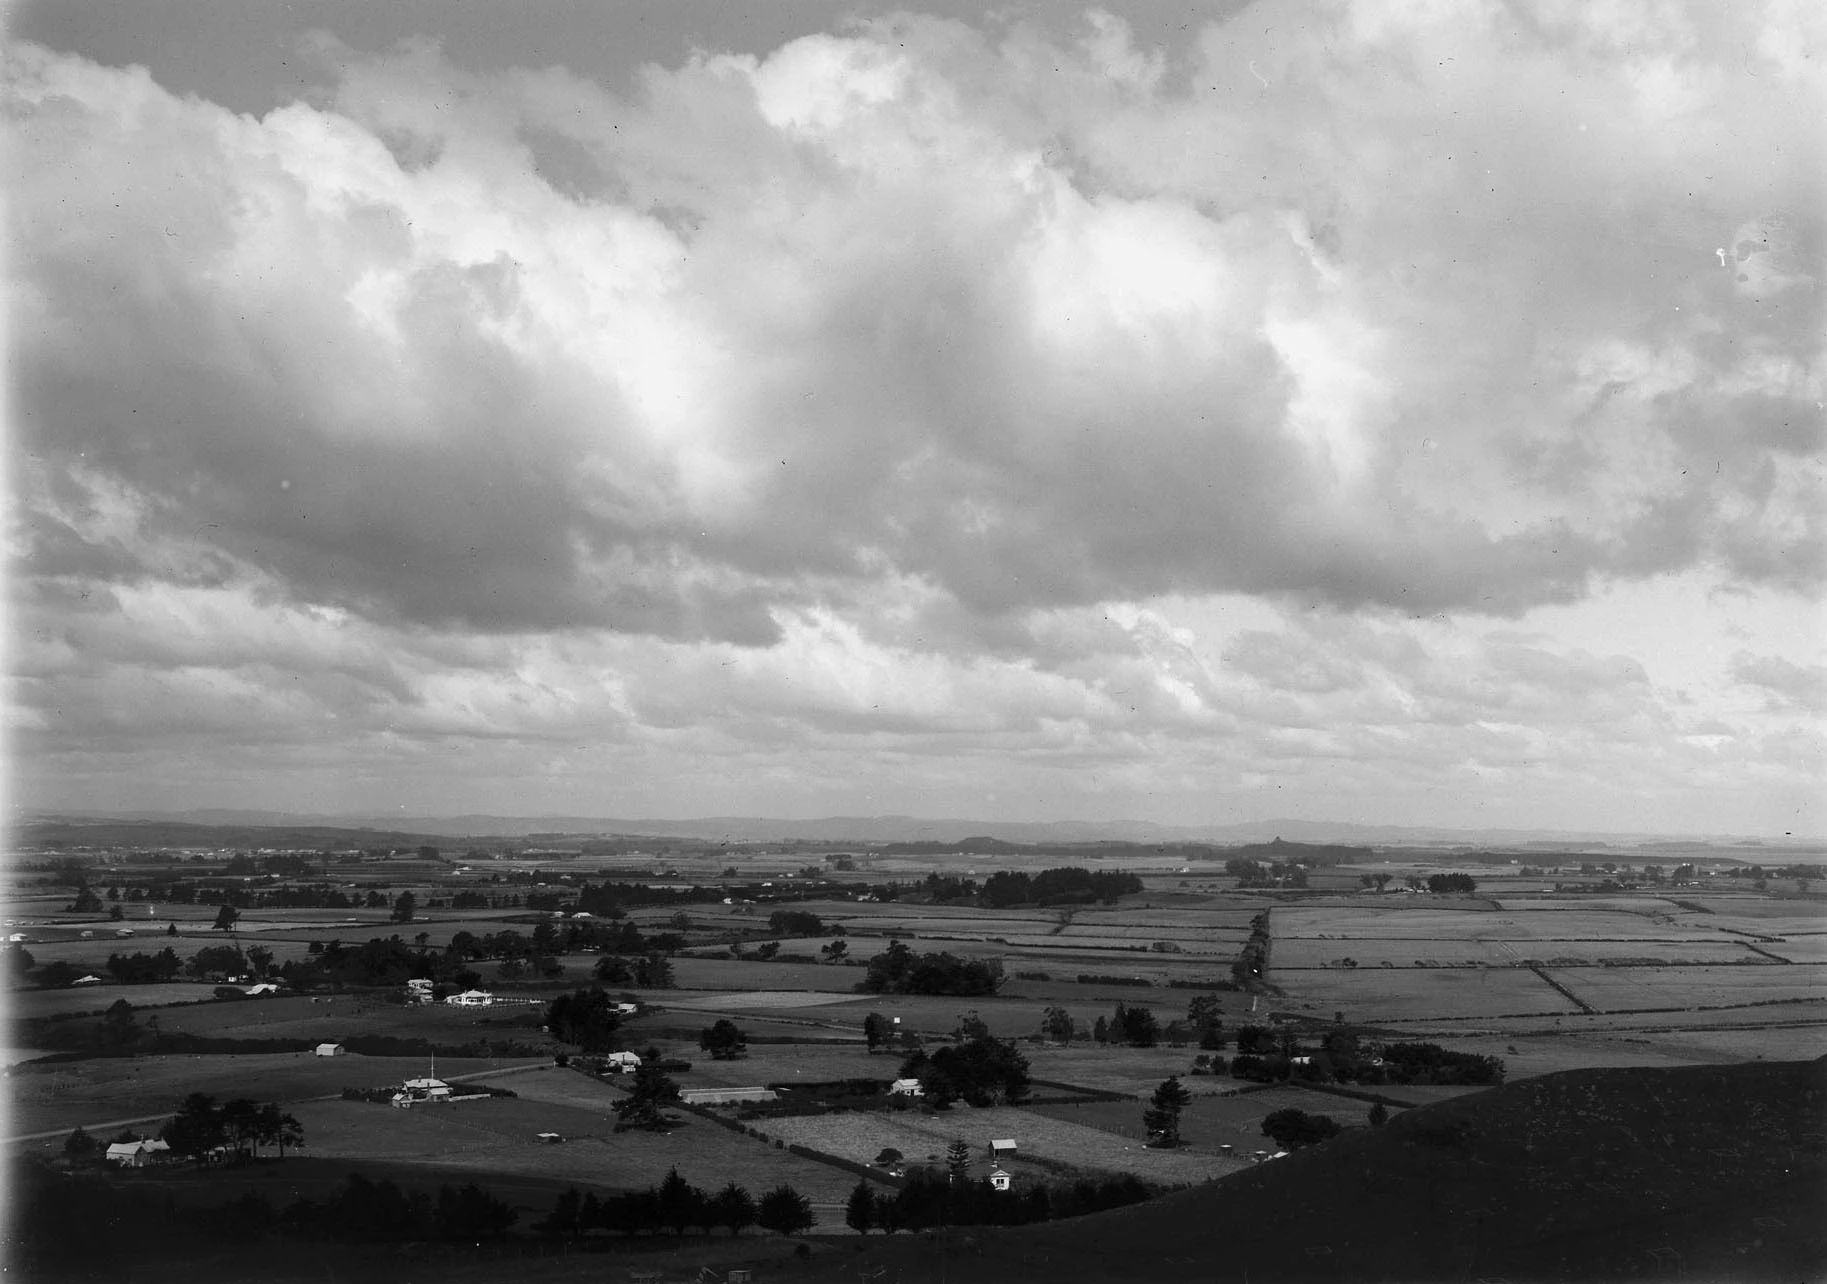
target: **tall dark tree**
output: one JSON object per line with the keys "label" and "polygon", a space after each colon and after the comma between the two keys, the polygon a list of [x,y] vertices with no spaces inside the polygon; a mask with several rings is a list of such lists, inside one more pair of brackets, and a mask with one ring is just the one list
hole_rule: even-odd
{"label": "tall dark tree", "polygon": [[556,997],[548,1006],[545,1023],[556,1038],[592,1054],[613,1050],[620,1019],[612,999],[599,986]]}
{"label": "tall dark tree", "polygon": [[889,1020],[880,1013],[870,1012],[865,1017],[863,1023],[863,1031],[868,1051],[872,1053],[889,1042],[892,1034],[892,1026]]}
{"label": "tall dark tree", "polygon": [[1152,1143],[1163,1148],[1177,1148],[1181,1145],[1180,1117],[1192,1098],[1175,1075],[1161,1083],[1151,1097],[1150,1106],[1143,1114],[1144,1127]]}
{"label": "tall dark tree", "polygon": [[212,930],[232,930],[239,917],[239,911],[232,905],[225,903],[219,908],[215,921],[212,925]]}
{"label": "tall dark tree", "polygon": [[756,1224],[758,1212],[755,1201],[745,1189],[732,1180],[712,1197],[709,1211],[711,1222],[728,1228],[732,1236],[740,1235],[741,1231],[748,1226]]}
{"label": "tall dark tree", "polygon": [[390,915],[390,921],[397,923],[408,923],[412,921],[416,910],[416,896],[410,891],[403,891],[394,901]]}
{"label": "tall dark tree", "polygon": [[1383,1102],[1378,1101],[1373,1103],[1368,1113],[1367,1119],[1370,1126],[1375,1127],[1380,1127],[1387,1123],[1389,1112]]}
{"label": "tall dark tree", "polygon": [[875,1194],[866,1179],[859,1179],[846,1199],[845,1224],[863,1236],[877,1223],[877,1202]]}
{"label": "tall dark tree", "polygon": [[663,1122],[663,1107],[679,1100],[677,1084],[660,1070],[657,1058],[647,1057],[630,1078],[627,1096],[612,1107],[625,1127],[655,1127]]}
{"label": "tall dark tree", "polygon": [[657,1189],[657,1211],[660,1222],[682,1236],[687,1226],[706,1226],[709,1222],[709,1200],[702,1191],[688,1183],[673,1167]]}
{"label": "tall dark tree", "polygon": [[1058,1006],[1050,1006],[1044,1011],[1041,1026],[1042,1034],[1052,1042],[1069,1045],[1076,1031],[1075,1023],[1068,1010]]}
{"label": "tall dark tree", "polygon": [[816,1223],[809,1200],[789,1185],[783,1184],[768,1192],[760,1199],[757,1221],[763,1227],[782,1235],[792,1235],[804,1232]]}

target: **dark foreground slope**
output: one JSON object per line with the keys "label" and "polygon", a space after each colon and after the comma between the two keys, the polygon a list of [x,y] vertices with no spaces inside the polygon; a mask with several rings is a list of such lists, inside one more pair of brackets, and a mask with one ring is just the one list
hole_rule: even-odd
{"label": "dark foreground slope", "polygon": [[1117,1212],[1002,1232],[952,1231],[944,1248],[931,1237],[878,1242],[867,1265],[852,1256],[813,1275],[854,1278],[856,1270],[887,1266],[886,1278],[980,1281],[1034,1280],[1369,1281],[1827,1280],[1827,1061],[1736,1066],[1578,1071],[1543,1077],[1405,1114],[1383,1129],[1362,1130],[1228,1179]]}

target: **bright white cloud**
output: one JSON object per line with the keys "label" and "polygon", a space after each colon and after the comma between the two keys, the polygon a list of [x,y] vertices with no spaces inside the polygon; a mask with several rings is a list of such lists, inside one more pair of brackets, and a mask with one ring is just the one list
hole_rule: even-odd
{"label": "bright white cloud", "polygon": [[[323,40],[321,90],[257,119],[163,91],[150,77],[15,42],[5,55],[19,468],[22,715],[46,750],[42,777],[92,791],[125,761],[148,782],[209,768],[208,743],[250,737],[333,782],[339,750],[425,789],[414,755],[461,746],[476,770],[579,811],[612,765],[636,773],[600,804],[648,798],[688,812],[698,785],[739,806],[731,775],[837,810],[844,779],[907,810],[999,780],[998,795],[1215,815],[1280,786],[1312,805],[1423,806],[1470,781],[1524,816],[1604,817],[1603,779],[1663,800],[1704,779],[1748,826],[1787,828],[1812,770],[1811,642],[1756,635],[1674,663],[1652,638],[1614,649],[1584,633],[1659,576],[1770,601],[1813,600],[1827,571],[1822,515],[1821,78],[1811,15],[1783,2],[1732,14],[1620,3],[1535,8],[1342,4],[1316,12],[1274,2],[1204,30],[1180,58],[1138,48],[1119,19],[1094,13],[1072,38],[906,17],[647,72],[628,99],[568,71],[457,67],[429,41],[370,57]],[[179,743],[190,767],[144,768]]]}

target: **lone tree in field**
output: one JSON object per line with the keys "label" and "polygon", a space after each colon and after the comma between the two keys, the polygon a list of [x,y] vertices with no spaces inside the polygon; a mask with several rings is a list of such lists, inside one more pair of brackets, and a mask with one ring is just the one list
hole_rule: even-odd
{"label": "lone tree in field", "polygon": [[1064,1045],[1069,1045],[1076,1031],[1076,1026],[1069,1012],[1061,1006],[1051,1006],[1044,1010],[1041,1026],[1043,1035],[1050,1041]]}
{"label": "lone tree in field", "polygon": [[1164,1148],[1178,1148],[1181,1144],[1179,1128],[1181,1113],[1190,1102],[1190,1095],[1176,1076],[1167,1078],[1153,1093],[1149,1108],[1143,1112],[1144,1127],[1154,1145]]}
{"label": "lone tree in field", "polygon": [[239,917],[239,912],[231,905],[224,903],[219,909],[217,916],[212,926],[212,930],[231,930]]}
{"label": "lone tree in field", "polygon": [[710,1027],[701,1030],[699,1040],[700,1048],[710,1053],[713,1060],[730,1060],[743,1058],[747,1054],[746,1038],[735,1023],[726,1018],[721,1018]]}
{"label": "lone tree in field", "polygon": [[1387,1122],[1389,1115],[1388,1108],[1379,1100],[1373,1104],[1368,1113],[1368,1123],[1373,1127],[1381,1127]]}
{"label": "lone tree in field", "polygon": [[961,1186],[968,1181],[971,1159],[970,1146],[961,1139],[957,1139],[947,1145],[946,1164],[948,1180],[952,1185]]}
{"label": "lone tree in field", "polygon": [[845,1224],[862,1235],[866,1235],[871,1227],[876,1224],[876,1197],[866,1180],[860,1179],[849,1195],[846,1203]]}
{"label": "lone tree in field", "polygon": [[863,1020],[863,1031],[868,1051],[873,1054],[879,1048],[888,1044],[892,1036],[892,1025],[888,1019],[879,1013],[869,1012]]}
{"label": "lone tree in field", "polygon": [[1308,1113],[1295,1108],[1285,1108],[1271,1113],[1262,1122],[1261,1131],[1285,1150],[1296,1150],[1325,1141],[1342,1131],[1341,1125],[1329,1116]]}
{"label": "lone tree in field", "polygon": [[416,910],[416,898],[411,891],[403,891],[395,900],[390,915],[390,921],[396,923],[408,923],[412,921]]}
{"label": "lone tree in field", "polygon": [[764,1194],[759,1204],[757,1222],[763,1227],[782,1235],[795,1235],[808,1229],[816,1223],[810,1202],[790,1186],[784,1184]]}

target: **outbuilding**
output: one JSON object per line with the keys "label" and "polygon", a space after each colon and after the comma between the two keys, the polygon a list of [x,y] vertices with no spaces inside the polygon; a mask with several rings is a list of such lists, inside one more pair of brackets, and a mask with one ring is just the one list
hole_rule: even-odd
{"label": "outbuilding", "polygon": [[109,1144],[105,1158],[123,1167],[140,1168],[167,1156],[170,1150],[168,1143],[159,1139],[147,1139],[138,1141]]}
{"label": "outbuilding", "polygon": [[346,1050],[342,1044],[334,1042],[327,1042],[316,1045],[315,1055],[319,1057],[332,1057],[346,1055]]}
{"label": "outbuilding", "polygon": [[990,1155],[992,1162],[998,1162],[1005,1159],[1011,1159],[1015,1157],[1017,1149],[1017,1142],[1012,1139],[993,1139],[990,1143]]}
{"label": "outbuilding", "polygon": [[604,1059],[604,1073],[631,1073],[641,1066],[641,1058],[635,1053],[624,1051],[610,1052]]}
{"label": "outbuilding", "polygon": [[924,1093],[920,1080],[916,1078],[902,1078],[892,1081],[889,1090],[889,1096],[923,1097]]}

